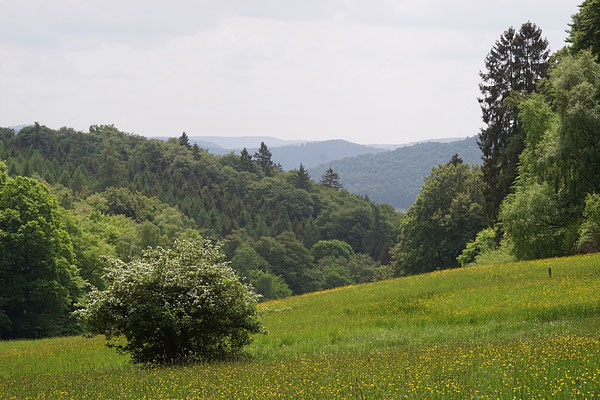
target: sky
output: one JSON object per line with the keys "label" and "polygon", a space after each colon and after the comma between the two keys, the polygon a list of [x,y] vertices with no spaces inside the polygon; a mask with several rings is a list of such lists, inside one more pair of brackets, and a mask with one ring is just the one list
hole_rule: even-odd
{"label": "sky", "polygon": [[506,28],[531,21],[541,27],[553,51],[563,47],[567,27],[581,0],[176,0],[95,0],[0,0],[0,127],[37,122],[56,129],[65,126],[85,131],[93,124],[113,124],[122,131],[148,136],[178,136],[184,131],[190,136],[274,136],[282,139],[307,140],[343,139],[358,143],[400,143],[439,138],[474,136],[482,126],[477,89],[485,56]]}

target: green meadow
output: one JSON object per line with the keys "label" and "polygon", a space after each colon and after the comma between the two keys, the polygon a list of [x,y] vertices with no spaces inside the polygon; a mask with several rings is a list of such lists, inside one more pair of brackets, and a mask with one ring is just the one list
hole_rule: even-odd
{"label": "green meadow", "polygon": [[43,399],[202,398],[219,399],[307,398],[410,399],[517,398],[590,399],[600,392],[600,254],[450,270],[309,294],[261,304],[263,318],[268,334],[257,336],[244,357],[232,361],[173,367],[143,367],[130,364],[126,358],[105,347],[103,338],[68,337],[28,341],[0,341],[0,399]]}

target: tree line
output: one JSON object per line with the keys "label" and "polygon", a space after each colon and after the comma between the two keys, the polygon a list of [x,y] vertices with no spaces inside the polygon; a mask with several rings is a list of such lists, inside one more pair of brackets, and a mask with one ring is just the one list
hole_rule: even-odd
{"label": "tree line", "polygon": [[[55,130],[36,124],[15,133],[9,129],[0,129],[0,159],[6,160],[2,167],[0,218],[0,250],[3,267],[0,287],[0,337],[37,337],[74,332],[81,328],[69,314],[91,286],[101,289],[105,287],[106,257],[129,262],[140,257],[147,246],[169,248],[176,240],[208,238],[223,242],[222,252],[244,281],[252,284],[264,300],[344,285],[391,277],[389,249],[395,244],[395,226],[399,215],[389,206],[370,202],[343,189],[338,175],[332,170],[323,175],[320,183],[313,182],[302,164],[296,170],[284,172],[270,160],[270,150],[263,143],[256,154],[215,156],[190,143],[185,134],[163,142],[125,133],[112,126],[92,126],[88,132],[79,132],[69,128]],[[351,253],[333,251],[328,257],[313,252],[321,246],[351,248]]]}
{"label": "tree line", "polygon": [[600,250],[600,179],[597,173],[600,166],[600,72],[600,0],[585,0],[572,18],[566,46],[551,55],[540,28],[530,22],[524,23],[518,30],[511,27],[502,34],[485,59],[485,71],[481,73],[480,102],[484,127],[478,135],[478,143],[483,155],[482,167],[467,167],[456,158],[433,169],[416,200],[401,220],[397,245],[391,250],[395,274],[410,274],[479,263],[502,262],[517,259],[534,259]]}

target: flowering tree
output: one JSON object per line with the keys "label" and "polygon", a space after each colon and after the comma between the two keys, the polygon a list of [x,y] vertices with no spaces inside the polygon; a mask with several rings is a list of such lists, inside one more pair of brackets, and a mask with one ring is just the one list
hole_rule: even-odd
{"label": "flowering tree", "polygon": [[[236,353],[251,341],[251,334],[262,332],[262,325],[258,318],[257,304],[258,298],[250,286],[241,283],[234,271],[223,261],[218,247],[207,240],[181,240],[174,243],[173,249],[149,248],[140,259],[127,263],[114,259],[108,259],[110,266],[105,276],[108,286],[106,290],[93,290],[87,303],[78,313],[87,323],[91,333],[104,334],[109,340],[109,345],[131,355],[134,362],[147,362],[168,363],[218,358]],[[118,340],[122,335],[126,340],[125,344]]]}

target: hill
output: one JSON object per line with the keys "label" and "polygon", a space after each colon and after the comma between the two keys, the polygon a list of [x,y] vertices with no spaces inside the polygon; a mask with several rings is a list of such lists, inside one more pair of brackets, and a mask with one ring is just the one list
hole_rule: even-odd
{"label": "hill", "polygon": [[127,359],[104,347],[101,338],[89,339],[78,337],[25,341],[0,342],[1,377],[0,398],[128,398],[230,398],[235,396],[245,398],[431,398],[457,399],[470,398],[475,392],[478,398],[592,398],[600,389],[600,336],[597,329],[600,319],[597,294],[600,289],[600,254],[450,270],[309,294],[262,304],[262,312],[268,335],[258,335],[248,350],[248,359],[184,367],[138,368],[127,363]]}
{"label": "hill", "polygon": [[[271,149],[273,162],[281,164],[284,170],[290,170],[299,167],[301,162],[306,168],[314,167],[320,164],[348,157],[366,154],[376,154],[388,151],[387,150],[369,146],[362,145],[342,140],[327,140],[329,141],[313,142],[297,145],[292,145],[277,147]],[[252,149],[253,154],[257,149]]]}
{"label": "hill", "polygon": [[399,148],[395,150],[376,154],[369,154],[332,161],[309,169],[309,173],[317,182],[329,166],[339,174],[344,187],[352,193],[368,196],[371,200],[382,203],[387,203],[399,209],[408,209],[415,199],[423,183],[423,178],[429,174],[431,168],[439,164],[448,162],[456,152],[466,163],[477,164],[481,163],[481,153],[476,142],[476,137],[446,143],[438,142],[427,142]]}

